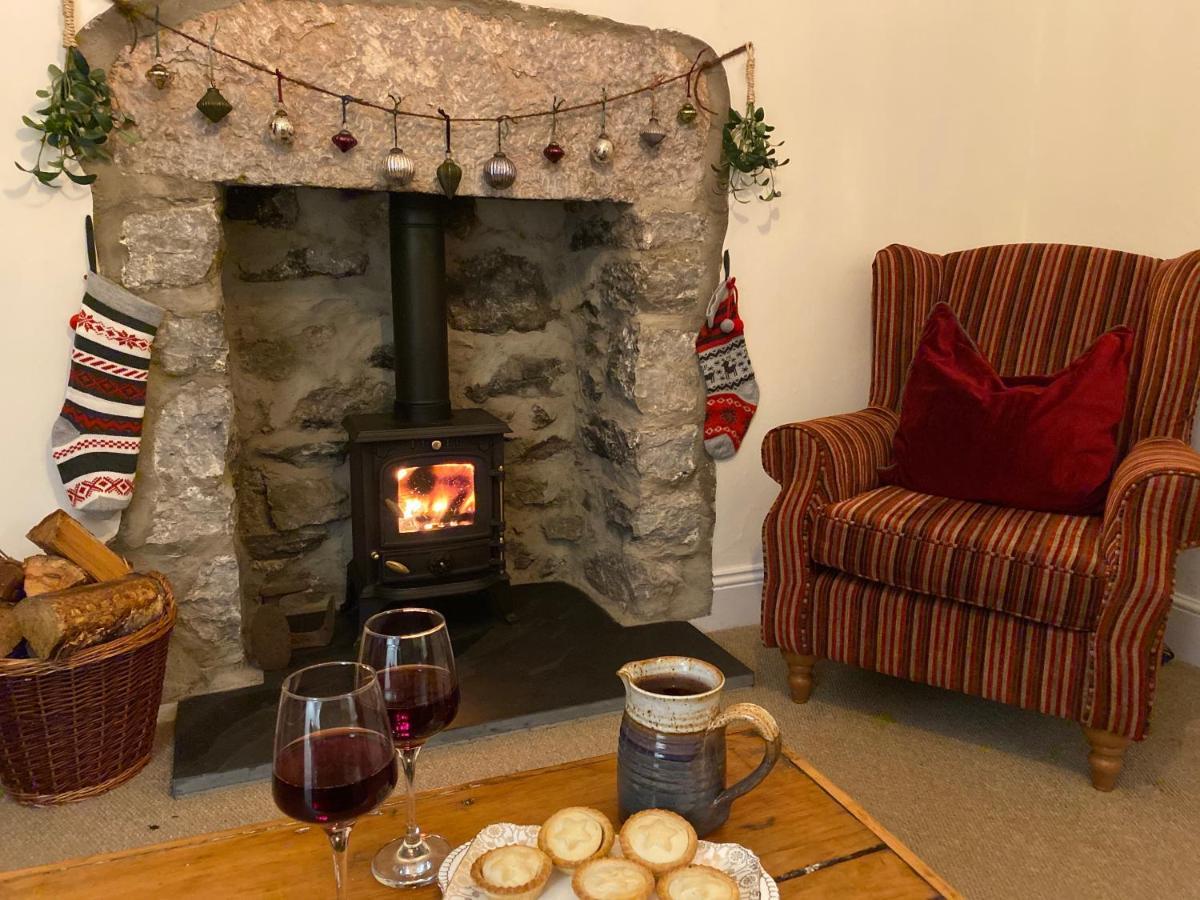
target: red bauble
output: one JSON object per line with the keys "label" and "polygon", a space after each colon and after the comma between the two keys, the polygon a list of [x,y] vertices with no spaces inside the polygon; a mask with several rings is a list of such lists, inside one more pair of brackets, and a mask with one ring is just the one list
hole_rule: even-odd
{"label": "red bauble", "polygon": [[565,151],[562,146],[555,141],[551,141],[543,150],[543,156],[552,163],[557,164],[565,155]]}
{"label": "red bauble", "polygon": [[341,152],[346,153],[358,145],[358,141],[349,130],[344,128],[331,137],[331,141]]}

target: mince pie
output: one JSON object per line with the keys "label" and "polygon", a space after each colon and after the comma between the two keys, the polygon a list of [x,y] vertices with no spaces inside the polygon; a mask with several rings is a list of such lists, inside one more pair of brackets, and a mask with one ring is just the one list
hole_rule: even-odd
{"label": "mince pie", "polygon": [[552,865],[549,857],[536,847],[515,844],[495,848],[484,853],[475,860],[470,871],[471,879],[488,896],[505,900],[535,900],[545,888],[552,872]]}
{"label": "mince pie", "polygon": [[620,845],[624,857],[642,864],[657,876],[689,864],[695,855],[698,841],[694,828],[682,817],[670,811],[659,809],[649,809],[637,813],[627,819],[620,832]]}
{"label": "mince pie", "polygon": [[548,818],[539,831],[538,846],[559,868],[570,871],[592,859],[607,856],[614,842],[614,830],[608,818],[598,810],[586,807],[569,807],[560,810]]}
{"label": "mince pie", "polygon": [[724,872],[712,867],[701,865],[690,865],[676,869],[660,877],[657,883],[658,900],[739,900],[739,890],[735,881]]}
{"label": "mince pie", "polygon": [[621,858],[605,857],[588,861],[575,870],[571,885],[578,900],[648,900],[655,889],[654,878],[650,871],[636,862]]}

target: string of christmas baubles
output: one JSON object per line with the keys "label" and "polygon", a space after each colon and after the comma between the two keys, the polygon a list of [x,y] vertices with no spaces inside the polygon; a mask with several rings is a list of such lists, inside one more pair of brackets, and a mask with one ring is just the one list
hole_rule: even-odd
{"label": "string of christmas baubles", "polygon": [[[501,190],[511,187],[517,179],[517,167],[503,150],[503,141],[513,117],[505,115],[496,118],[497,150],[484,164],[483,177],[491,188]],[[415,164],[400,146],[398,123],[402,98],[389,94],[392,103],[393,145],[384,158],[381,170],[388,181],[398,186],[409,185],[415,174]],[[232,112],[233,107],[216,85],[214,63],[216,26],[208,40],[208,88],[196,104],[197,110],[215,125]],[[446,197],[454,197],[464,173],[453,157],[451,139],[451,118],[440,106],[437,111],[445,123],[445,157],[434,173]],[[275,68],[277,106],[266,125],[271,140],[289,146],[295,138],[296,129],[284,104],[283,83],[287,78]],[[615,144],[606,131],[608,96],[604,88],[600,102],[600,128],[589,149],[590,160],[599,165],[609,165],[615,153]],[[664,80],[660,79],[648,88],[651,98],[650,116],[639,134],[640,141],[648,148],[655,148],[668,136],[657,116],[657,89]],[[174,73],[162,61],[159,36],[162,27],[155,7],[155,59],[144,75],[157,90],[166,90],[172,82]],[[361,101],[349,95],[341,95],[341,128],[329,138],[340,152],[349,153],[360,143],[349,128],[347,114],[349,103]],[[568,153],[557,140],[557,117],[564,100],[555,96],[551,110],[550,140],[541,152],[545,159],[556,166]],[[691,98],[692,76],[697,70],[699,58],[686,75],[687,87],[686,98],[675,114],[678,123],[687,127],[696,123],[698,111]],[[195,43],[204,43],[175,29],[169,29]],[[252,67],[268,71],[265,66],[249,63]],[[739,48],[726,56],[743,50]]]}

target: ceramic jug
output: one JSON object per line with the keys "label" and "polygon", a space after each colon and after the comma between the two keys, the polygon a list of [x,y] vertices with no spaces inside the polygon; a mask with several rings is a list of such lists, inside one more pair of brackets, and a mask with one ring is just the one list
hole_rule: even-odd
{"label": "ceramic jug", "polygon": [[[721,711],[724,675],[715,665],[693,658],[668,656],[627,663],[617,673],[625,685],[626,703],[618,743],[618,788],[619,812],[622,819],[646,808],[670,809],[687,819],[701,837],[714,830],[727,820],[732,802],[758,785],[772,769],[780,753],[781,740],[777,723],[765,709],[751,703],[736,703]],[[747,722],[766,742],[765,754],[757,768],[736,784],[726,788],[726,726],[736,722]]]}

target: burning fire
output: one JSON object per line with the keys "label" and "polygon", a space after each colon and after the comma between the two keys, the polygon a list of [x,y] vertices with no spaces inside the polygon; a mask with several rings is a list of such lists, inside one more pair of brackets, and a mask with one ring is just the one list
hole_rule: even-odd
{"label": "burning fire", "polygon": [[399,533],[412,533],[473,524],[476,506],[474,487],[474,466],[470,463],[441,463],[426,466],[402,467],[396,469],[397,492],[395,501],[388,500],[387,505],[397,518],[397,525]]}

